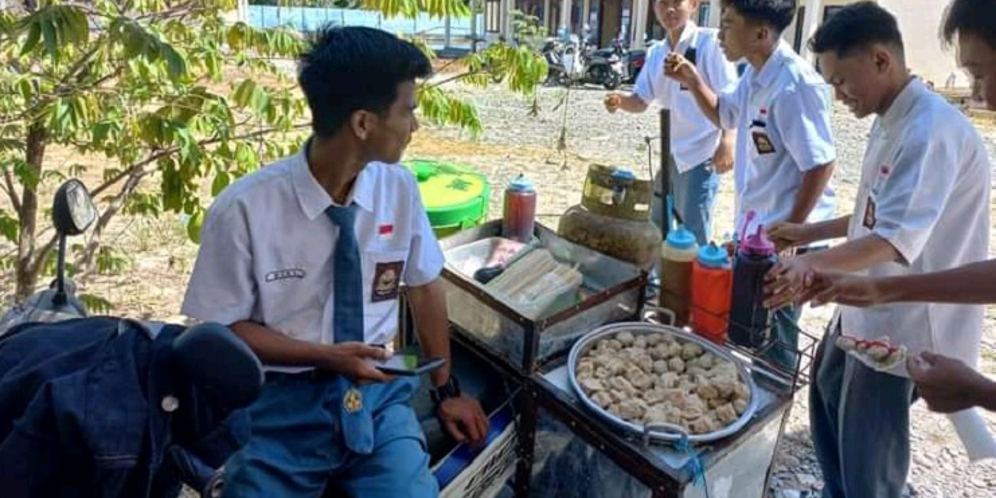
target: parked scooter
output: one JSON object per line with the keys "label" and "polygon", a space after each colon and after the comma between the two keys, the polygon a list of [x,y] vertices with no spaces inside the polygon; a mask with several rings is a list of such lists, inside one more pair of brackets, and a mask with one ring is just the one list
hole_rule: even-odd
{"label": "parked scooter", "polygon": [[75,284],[65,275],[66,237],[82,234],[96,219],[97,211],[84,185],[74,178],[58,188],[53,205],[53,221],[59,237],[58,270],[53,284],[7,312],[0,322],[0,487],[8,498],[72,497],[169,498],[179,496],[182,482],[206,498],[220,496],[225,475],[219,470],[227,458],[249,439],[249,420],[244,408],[257,398],[264,379],[260,362],[244,342],[223,325],[208,323],[188,327],[112,317],[89,317],[86,308],[75,295]]}
{"label": "parked scooter", "polygon": [[565,86],[592,84],[600,85],[609,90],[617,89],[627,77],[625,65],[616,49],[597,50],[593,45],[586,43],[583,47],[576,35],[571,35],[567,42],[550,38],[541,50],[549,66],[546,84],[554,84]]}

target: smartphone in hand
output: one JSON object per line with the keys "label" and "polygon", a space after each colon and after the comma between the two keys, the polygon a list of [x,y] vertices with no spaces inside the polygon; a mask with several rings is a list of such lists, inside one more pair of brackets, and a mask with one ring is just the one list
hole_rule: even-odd
{"label": "smartphone in hand", "polygon": [[416,376],[436,370],[445,364],[446,359],[438,357],[424,357],[416,353],[399,353],[385,360],[378,360],[372,361],[374,367],[383,372],[388,374],[402,376]]}

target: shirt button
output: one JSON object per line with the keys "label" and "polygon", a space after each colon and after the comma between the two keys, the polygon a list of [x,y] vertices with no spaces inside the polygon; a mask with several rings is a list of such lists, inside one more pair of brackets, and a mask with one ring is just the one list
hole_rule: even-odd
{"label": "shirt button", "polygon": [[171,413],[177,410],[179,406],[179,401],[175,396],[169,395],[162,398],[161,402],[161,406],[162,410],[168,413]]}

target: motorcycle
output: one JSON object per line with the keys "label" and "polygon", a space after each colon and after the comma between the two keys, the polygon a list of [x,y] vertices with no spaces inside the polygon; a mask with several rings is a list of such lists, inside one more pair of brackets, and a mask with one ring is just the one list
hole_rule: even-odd
{"label": "motorcycle", "polygon": [[627,69],[616,48],[598,50],[590,43],[581,44],[576,35],[572,35],[568,41],[551,39],[543,46],[542,53],[548,65],[547,85],[556,84],[562,86],[593,84],[600,85],[609,90],[617,89],[627,77]]}
{"label": "motorcycle", "polygon": [[[71,178],[58,189],[53,202],[52,219],[59,238],[57,274],[52,284],[6,312],[0,322],[0,486],[9,497],[84,496],[173,498],[180,495],[182,482],[205,498],[220,496],[224,483],[223,462],[248,440],[249,415],[242,409],[256,400],[263,385],[262,365],[248,347],[226,327],[212,323],[183,326],[110,317],[92,317],[75,293],[76,285],[66,274],[66,238],[84,233],[97,218],[97,210],[83,182]],[[26,433],[50,434],[42,441]]]}

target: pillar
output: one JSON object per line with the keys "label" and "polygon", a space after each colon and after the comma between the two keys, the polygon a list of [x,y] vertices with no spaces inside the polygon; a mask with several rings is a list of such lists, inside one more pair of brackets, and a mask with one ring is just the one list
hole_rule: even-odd
{"label": "pillar", "polygon": [[802,38],[800,45],[800,55],[811,62],[813,61],[813,55],[809,48],[808,43],[819,27],[823,9],[823,0],[805,0],[803,3],[805,7],[804,17],[803,21]]}
{"label": "pillar", "polygon": [[722,11],[722,0],[710,0],[710,5],[708,23],[708,27],[714,28],[718,28],[720,24],[721,15]]}
{"label": "pillar", "polygon": [[512,25],[512,2],[515,0],[500,0],[500,13],[499,17],[500,21],[500,34],[504,36],[507,41],[511,42],[515,34]]}
{"label": "pillar", "polygon": [[551,11],[551,0],[544,0],[542,26],[548,30],[547,36],[556,36],[556,29],[550,29],[551,23],[550,15]]}
{"label": "pillar", "polygon": [[650,5],[648,0],[634,0],[633,5],[631,38],[630,45],[633,48],[643,48]]}
{"label": "pillar", "polygon": [[560,18],[560,22],[557,28],[558,32],[561,28],[566,27],[569,31],[573,32],[571,21],[572,7],[572,0],[562,0],[561,7]]}

